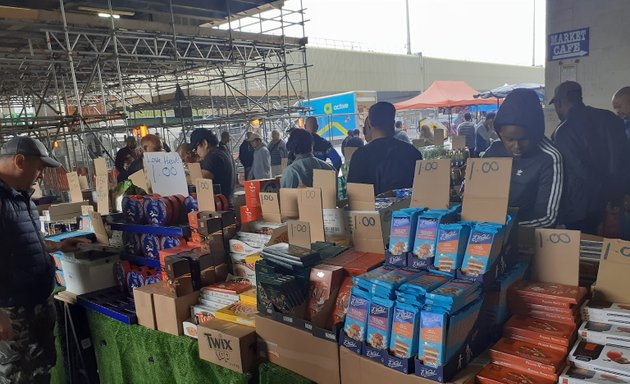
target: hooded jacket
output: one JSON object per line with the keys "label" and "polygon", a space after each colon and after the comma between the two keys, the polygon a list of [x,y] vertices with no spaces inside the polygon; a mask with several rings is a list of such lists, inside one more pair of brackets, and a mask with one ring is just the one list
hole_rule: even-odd
{"label": "hooded jacket", "polygon": [[531,227],[551,227],[557,222],[563,183],[563,172],[562,159],[560,153],[544,135],[545,126],[543,112],[538,97],[534,91],[523,89],[517,89],[510,93],[505,99],[496,116],[494,124],[499,136],[501,127],[508,125],[514,125],[523,128],[527,133],[532,147],[524,156],[514,157],[505,147],[501,140],[493,142],[486,152],[483,158],[494,157],[513,157],[512,173],[510,189],[509,206],[519,208],[518,219],[520,225]]}
{"label": "hooded jacket", "polygon": [[560,123],[552,136],[554,144],[562,154],[565,172],[565,181],[561,211],[562,222],[568,224],[584,221],[595,225],[604,220],[607,202],[611,201],[620,204],[627,184],[624,168],[627,163],[627,155],[628,151],[621,120],[611,112],[582,105],[571,108],[566,119]]}

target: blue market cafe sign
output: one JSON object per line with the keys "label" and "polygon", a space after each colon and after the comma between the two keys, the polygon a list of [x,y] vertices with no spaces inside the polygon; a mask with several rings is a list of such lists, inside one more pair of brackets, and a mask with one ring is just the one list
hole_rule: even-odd
{"label": "blue market cafe sign", "polygon": [[577,58],[589,55],[589,28],[584,28],[580,29],[574,30],[551,34],[548,37],[548,61],[560,60],[564,59]]}

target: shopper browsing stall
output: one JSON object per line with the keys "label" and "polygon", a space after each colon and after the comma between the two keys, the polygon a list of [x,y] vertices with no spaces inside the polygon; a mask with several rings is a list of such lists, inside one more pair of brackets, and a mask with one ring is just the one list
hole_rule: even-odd
{"label": "shopper browsing stall", "polygon": [[253,161],[249,177],[251,180],[268,178],[272,178],[271,169],[271,154],[259,135],[255,133],[253,133],[248,140],[251,146],[254,150]]}
{"label": "shopper browsing stall", "polygon": [[213,180],[215,184],[220,184],[221,188],[221,193],[231,200],[233,193],[233,169],[231,161],[226,152],[218,148],[219,141],[215,134],[209,130],[204,128],[199,128],[194,130],[191,136],[191,146],[201,160],[201,167],[203,176]]}
{"label": "shopper browsing stall", "polygon": [[534,91],[523,89],[517,89],[506,97],[497,114],[494,125],[500,140],[493,142],[483,157],[510,157],[514,159],[512,170],[509,203],[511,207],[519,208],[518,217],[520,225],[531,227],[551,227],[557,222],[563,184],[563,165],[560,153],[544,135],[545,126],[543,112],[538,97]]}
{"label": "shopper browsing stall", "polygon": [[287,145],[289,150],[295,154],[295,159],[282,174],[281,183],[281,188],[313,187],[313,169],[335,170],[333,166],[313,156],[313,138],[306,130],[296,129],[291,132]]}
{"label": "shopper browsing stall", "polygon": [[[148,134],[141,139],[141,145],[143,153],[162,152],[163,150],[161,141],[158,135]],[[141,156],[132,162],[127,169],[127,177],[143,169],[144,169],[144,161],[143,156]]]}
{"label": "shopper browsing stall", "polygon": [[271,155],[271,159],[272,175],[274,176],[278,175],[282,173],[282,159],[288,158],[288,153],[285,141],[280,138],[280,133],[276,130],[272,130],[272,139],[268,146],[268,149]]}
{"label": "shopper browsing stall", "polygon": [[395,131],[394,127],[395,109],[391,103],[385,102],[378,102],[369,109],[369,115],[364,128],[364,134],[368,144],[356,151],[353,156],[349,171],[348,178],[348,183],[357,183],[374,184],[375,195],[395,189],[410,188],[413,182],[416,160],[422,160],[422,156],[418,150],[411,145],[394,138]]}
{"label": "shopper browsing stall", "polygon": [[330,142],[318,135],[318,124],[317,119],[313,116],[309,116],[305,122],[305,128],[313,137],[314,144],[313,149],[314,156],[321,160],[326,161],[328,158],[332,163],[336,170],[340,169],[342,164],[341,157],[333,147]]}
{"label": "shopper browsing stall", "polygon": [[43,144],[37,140],[27,137],[15,137],[4,145],[0,152],[0,231],[3,250],[0,259],[3,265],[0,282],[0,383],[50,383],[50,370],[56,362],[53,329],[56,317],[52,296],[55,270],[53,261],[48,252],[58,251],[73,252],[78,243],[90,242],[85,239],[68,239],[59,244],[45,242],[39,231],[39,214],[28,192],[41,176],[45,167],[55,168],[62,165],[49,156]]}

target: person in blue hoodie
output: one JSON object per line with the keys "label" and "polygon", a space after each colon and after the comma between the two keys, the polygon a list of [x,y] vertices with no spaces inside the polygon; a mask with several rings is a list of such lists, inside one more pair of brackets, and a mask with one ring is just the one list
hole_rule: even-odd
{"label": "person in blue hoodie", "polygon": [[509,206],[519,208],[518,219],[520,225],[528,227],[553,227],[557,221],[563,187],[563,167],[561,154],[544,135],[545,127],[543,111],[537,95],[534,91],[525,89],[516,89],[507,96],[496,115],[494,126],[500,140],[493,142],[486,152],[483,158],[504,157],[513,157],[512,173],[510,189]]}

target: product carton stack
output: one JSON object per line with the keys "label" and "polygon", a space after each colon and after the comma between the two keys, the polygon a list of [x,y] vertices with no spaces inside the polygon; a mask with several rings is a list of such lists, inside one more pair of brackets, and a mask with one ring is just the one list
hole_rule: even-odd
{"label": "product carton stack", "polygon": [[245,181],[244,185],[245,197],[245,206],[240,206],[240,212],[241,224],[253,222],[262,219],[263,215],[260,197],[260,193],[277,193],[279,190],[279,179],[275,178],[273,179],[262,179]]}
{"label": "product carton stack", "polygon": [[558,381],[559,376],[565,367],[567,354],[575,339],[580,307],[588,291],[584,288],[560,284],[522,281],[513,285],[508,293],[511,312],[515,313],[503,327],[503,337],[490,350],[491,363],[478,374],[477,379],[482,384],[493,384],[502,383],[509,378],[517,378],[523,382],[550,384]]}

